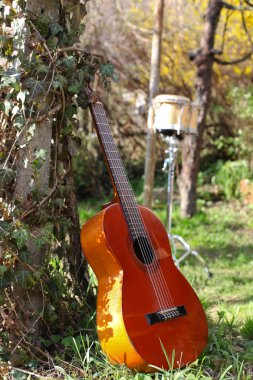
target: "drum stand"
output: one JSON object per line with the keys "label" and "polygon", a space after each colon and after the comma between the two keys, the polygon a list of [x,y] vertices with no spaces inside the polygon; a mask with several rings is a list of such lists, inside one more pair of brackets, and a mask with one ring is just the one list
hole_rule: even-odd
{"label": "drum stand", "polygon": [[[170,136],[164,136],[164,139],[168,145],[168,149],[165,150],[165,153],[167,153],[167,157],[165,158],[162,170],[164,171],[168,171],[167,196],[167,230],[171,245],[173,258],[175,263],[178,268],[180,267],[180,263],[184,260],[190,255],[194,256],[202,262],[202,264],[205,264],[205,260],[201,257],[197,251],[191,249],[190,245],[180,236],[171,233],[172,206],[173,200],[174,183],[175,171],[175,166],[179,144],[179,140],[174,134]],[[178,258],[177,251],[177,246],[178,242],[182,248],[184,252]],[[204,268],[208,275],[210,274],[208,269],[205,265],[205,268]]]}

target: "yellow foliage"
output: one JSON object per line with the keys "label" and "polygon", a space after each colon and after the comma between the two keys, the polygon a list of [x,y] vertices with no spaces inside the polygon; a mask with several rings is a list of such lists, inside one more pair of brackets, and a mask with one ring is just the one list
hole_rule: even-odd
{"label": "yellow foliage", "polygon": [[[176,89],[183,91],[191,92],[193,97],[194,91],[194,83],[196,72],[196,66],[188,59],[188,52],[199,48],[204,26],[204,17],[209,1],[207,0],[201,0],[197,2],[194,0],[171,0],[165,3],[164,25],[161,64],[161,91],[172,91]],[[217,29],[214,48],[223,52],[218,58],[224,61],[236,60],[247,54],[252,48],[250,38],[253,34],[253,11],[245,11],[242,17],[242,12],[238,11],[231,11],[223,7]],[[150,50],[153,29],[154,9],[154,1],[132,0],[128,18],[137,29],[146,32],[145,36],[151,41],[147,46]],[[250,75],[253,72],[251,67],[246,61],[232,66],[228,66],[214,65],[214,78],[216,85],[227,86],[227,78],[233,78]],[[138,68],[139,74],[143,83],[148,80],[149,72],[147,68],[148,64],[146,61],[144,69],[139,63]],[[238,0],[227,0],[227,3],[239,7],[241,2]],[[244,24],[248,27],[245,31]]]}

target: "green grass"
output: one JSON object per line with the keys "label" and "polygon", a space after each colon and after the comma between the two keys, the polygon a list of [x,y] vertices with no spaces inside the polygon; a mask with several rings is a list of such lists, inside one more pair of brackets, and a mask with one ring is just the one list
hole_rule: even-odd
{"label": "green grass", "polygon": [[[253,269],[253,208],[242,204],[240,201],[222,202],[213,203],[200,200],[198,206],[199,212],[191,219],[182,219],[179,215],[179,206],[175,205],[173,212],[173,220],[172,229],[174,234],[181,235],[201,256],[207,264],[203,264],[192,255],[179,267],[192,285],[202,301],[207,313],[209,324],[209,342],[205,351],[196,363],[181,370],[152,375],[134,374],[124,368],[114,367],[104,361],[104,368],[100,374],[100,378],[131,379],[228,379],[253,379]],[[90,216],[99,209],[96,203],[95,208],[89,203],[84,203],[80,205],[80,217],[86,220],[86,215]],[[165,223],[166,215],[165,206],[155,209],[156,214]],[[205,265],[206,265],[212,275],[210,277],[205,270]]]}

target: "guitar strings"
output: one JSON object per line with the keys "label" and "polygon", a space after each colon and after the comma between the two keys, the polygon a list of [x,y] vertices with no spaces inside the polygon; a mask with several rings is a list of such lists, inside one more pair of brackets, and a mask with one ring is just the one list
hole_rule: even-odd
{"label": "guitar strings", "polygon": [[[165,302],[166,296],[165,298],[163,293],[167,286],[166,287],[162,287],[163,292],[161,290],[157,293],[158,289],[156,285],[152,280],[153,280],[152,276],[154,276],[154,275],[153,271],[151,274],[150,269],[148,263],[148,259],[146,254],[146,250],[150,250],[150,246],[147,245],[145,240],[144,245],[142,241],[141,240],[140,242],[140,246],[144,260],[147,265],[148,273],[156,295],[160,307],[161,307],[159,297],[160,296],[165,306],[167,306],[167,302]],[[124,170],[124,166],[123,166],[119,155],[115,144],[112,137],[110,129],[109,130],[109,134],[107,134],[111,137],[112,141],[109,142],[116,148],[114,151],[115,152],[114,156],[114,160],[118,160],[120,164],[120,169]],[[102,123],[99,124],[101,124],[108,127],[109,129],[109,126],[105,113],[96,113],[97,117],[99,115],[103,117]],[[145,225],[140,214],[139,213],[138,205],[135,203],[134,211],[137,211],[139,219],[141,219],[144,225]],[[166,285],[165,281],[163,281],[159,277],[155,279],[161,287],[162,283],[162,281]],[[121,173],[127,180],[127,181],[131,191],[132,190],[128,181],[128,179],[125,172]],[[144,230],[142,226],[141,227],[142,233],[148,237],[147,231]],[[170,293],[167,294],[167,295],[172,303],[173,305],[172,299]],[[126,206],[128,206],[129,208],[128,202],[124,199]],[[138,241],[138,234],[135,230],[135,234]],[[105,144],[104,148],[108,148],[107,147],[105,140],[103,143]],[[104,133],[102,133],[101,139],[104,139]],[[132,193],[132,197],[135,202],[133,191]],[[163,280],[165,280],[163,274],[160,270],[162,274]],[[153,249],[151,241],[149,241],[150,244]],[[159,270],[160,268],[158,264],[157,266]],[[101,103],[101,107],[104,112],[104,110],[102,107],[102,105]],[[133,226],[134,225],[136,224],[132,222]],[[154,254],[155,259],[156,259],[156,255]],[[157,277],[157,273],[155,272],[156,277]],[[158,273],[160,276],[161,277],[161,273]],[[122,190],[118,188],[117,190]],[[107,157],[107,159],[109,158],[111,157]],[[122,195],[124,196],[124,192]],[[99,118],[98,119],[100,122]],[[112,152],[107,152],[110,153]]]}
{"label": "guitar strings", "polygon": [[[162,271],[156,256],[155,251],[146,229],[145,224],[134,197],[134,193],[130,194],[133,199],[132,207],[130,207],[129,201],[125,198],[125,193],[122,191],[116,182],[115,184],[120,199],[122,202],[122,196],[125,205],[128,209],[128,213],[138,221],[138,217],[142,222],[141,224],[131,222],[132,226],[142,254],[157,300],[161,309],[168,307],[168,300],[172,307],[173,305],[173,301]],[[101,134],[100,137],[104,145],[105,152],[113,155],[112,160],[107,155],[107,159],[111,170],[112,169],[120,169],[120,175],[127,181],[124,183],[119,183],[124,186],[122,190],[132,190],[119,154],[114,141],[112,137],[110,128],[102,103],[97,103],[95,108],[93,103],[92,105],[94,112],[95,120],[97,121],[98,127],[101,124],[108,127],[109,131],[108,137],[109,135],[111,137],[111,141],[105,141],[105,137],[102,130],[98,129]],[[157,263],[154,273],[149,266],[149,257],[151,257],[153,256]],[[108,150],[107,152],[108,144],[112,144],[116,149],[112,152]],[[113,160],[118,161],[119,165],[119,168],[113,168],[112,161]],[[141,232],[148,241],[138,238],[139,232]],[[132,235],[130,227],[126,216],[125,215],[131,234]],[[136,229],[135,224],[139,227],[139,231]],[[129,189],[125,186],[129,184]],[[97,112],[97,107],[100,112]],[[150,247],[152,248],[153,252],[151,251]],[[124,210],[123,203],[122,206]],[[150,256],[146,253],[148,252]]]}
{"label": "guitar strings", "polygon": [[[148,264],[148,259],[146,254],[146,250],[150,250],[150,246],[147,246],[145,241],[146,248],[144,245],[142,241],[140,239],[140,246],[143,256],[145,263]],[[120,167],[122,170],[123,168],[120,157],[118,154],[117,148],[115,151],[114,149],[115,154],[113,154],[113,160],[117,160],[121,164]],[[104,122],[106,121],[104,119],[102,123],[104,126],[107,125],[109,129],[109,124]],[[159,302],[159,295],[163,295],[161,291],[157,294],[156,295]],[[113,138],[109,143],[114,144],[112,145],[116,148]],[[129,210],[129,206],[128,201],[127,201],[124,199],[125,203]],[[121,173],[122,176],[127,179],[126,175],[125,173]],[[145,235],[147,235],[143,229],[141,230],[142,234]],[[132,209],[135,211],[138,211],[138,209],[136,209],[137,205],[134,205],[136,206]],[[138,225],[138,224],[132,222],[131,220],[131,224],[133,224],[133,226]],[[136,231],[134,230],[136,236],[138,241],[138,235]],[[122,196],[125,198],[125,192],[123,192]],[[108,144],[107,145],[105,141],[104,141],[105,145],[106,149]],[[100,136],[104,139],[104,133],[102,133],[103,136]],[[134,195],[132,192],[132,197],[134,200]],[[156,292],[156,287],[154,284],[154,289]],[[109,134],[112,139],[111,133],[109,133]],[[121,190],[118,186],[118,189],[116,190]],[[102,116],[105,116],[103,113]],[[111,150],[110,153],[111,154],[112,154]],[[158,279],[159,280],[160,280],[159,276]],[[156,278],[156,282],[158,282],[157,280]],[[147,268],[149,269],[148,265]],[[113,167],[110,168],[113,169]],[[164,289],[164,288],[165,287],[161,288]],[[151,279],[152,281],[152,276]],[[109,156],[108,158],[110,158]],[[136,214],[135,216],[137,216]],[[128,184],[129,186],[129,183]],[[140,220],[140,217],[139,218]],[[143,233],[144,231],[144,234]],[[154,256],[155,258],[155,255]],[[155,274],[156,276],[156,273]],[[165,305],[165,302],[164,303]]]}

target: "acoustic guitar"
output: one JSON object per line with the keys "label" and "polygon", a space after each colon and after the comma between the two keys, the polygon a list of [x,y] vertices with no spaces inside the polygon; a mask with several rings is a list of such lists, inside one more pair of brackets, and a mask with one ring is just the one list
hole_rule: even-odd
{"label": "acoustic guitar", "polygon": [[118,151],[114,141],[103,105],[88,87],[87,91],[90,101],[89,106],[112,182],[114,193],[113,201],[100,212],[85,223],[81,232],[81,243],[84,254],[96,275],[98,282],[97,309],[96,316],[97,330],[102,349],[106,354],[112,363],[124,364],[131,369],[146,372],[153,372],[160,368],[169,369],[182,367],[193,361],[200,355],[207,343],[208,330],[206,317],[201,304],[196,294],[182,274],[176,267],[172,258],[169,240],[165,228],[159,220],[149,209],[137,204]]}

